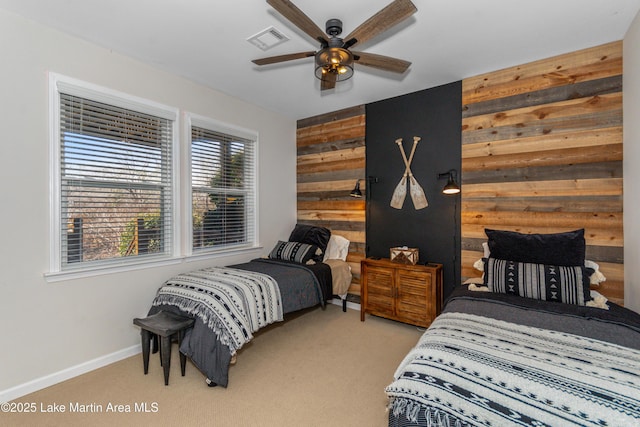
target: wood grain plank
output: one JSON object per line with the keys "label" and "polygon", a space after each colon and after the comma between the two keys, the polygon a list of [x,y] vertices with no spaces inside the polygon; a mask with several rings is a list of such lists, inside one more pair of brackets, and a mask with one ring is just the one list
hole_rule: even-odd
{"label": "wood grain plank", "polygon": [[[621,164],[623,156],[623,144],[617,144],[553,150],[544,150],[515,154],[489,156],[463,159],[461,163],[464,173],[462,183],[493,182],[499,182],[511,180],[521,180],[525,179],[534,180],[542,175],[541,180],[558,179],[565,179],[567,174],[575,173],[568,178],[576,179],[618,177],[622,176]],[[594,167],[589,170],[590,164]]]}
{"label": "wood grain plank", "polygon": [[353,187],[346,192],[344,189],[316,191],[299,191],[297,194],[297,201],[322,201],[341,200],[345,200],[351,198],[349,194],[353,188]]}
{"label": "wood grain plank", "polygon": [[327,123],[344,119],[355,116],[360,116],[365,114],[366,108],[365,104],[360,105],[318,115],[303,119],[297,120],[297,128],[304,128],[324,123]]}
{"label": "wood grain plank", "polygon": [[350,257],[364,257],[365,251],[365,247],[366,245],[364,241],[357,241],[349,239],[350,240],[348,260],[352,258],[349,258]]}
{"label": "wood grain plank", "polygon": [[[486,239],[485,228],[515,231],[521,233],[539,233],[541,234],[566,232],[580,227],[526,227],[517,225],[515,226],[507,226],[503,224],[498,223],[494,224],[481,225],[469,224],[463,224],[461,228],[463,239],[469,238]],[[585,228],[585,238],[587,245],[602,246],[623,247],[624,243],[624,236],[621,229],[599,229]]]}
{"label": "wood grain plank", "polygon": [[622,195],[622,178],[605,179],[569,180],[547,181],[509,182],[496,185],[492,183],[484,184],[474,184],[462,185],[462,197],[484,198],[497,197],[531,197],[536,196],[551,197],[566,196],[564,197],[581,196],[615,196]]}
{"label": "wood grain plank", "polygon": [[329,123],[325,123],[298,129],[296,142],[297,147],[342,140],[351,139],[364,136],[365,132],[365,115],[346,118]]}
{"label": "wood grain plank", "polygon": [[481,277],[484,272],[474,269],[473,265],[477,260],[482,258],[483,254],[482,252],[474,251],[463,250],[461,253],[461,277],[463,281],[470,277]]}
{"label": "wood grain plank", "polygon": [[563,148],[574,148],[605,145],[608,144],[618,144],[623,142],[623,130],[622,126],[616,126],[614,127],[582,130],[578,130],[574,132],[556,133],[530,137],[519,137],[497,141],[493,141],[474,143],[467,143],[462,145],[462,158],[469,158],[496,155],[513,154],[523,152],[530,152],[538,150],[549,150]]}
{"label": "wood grain plank", "polygon": [[349,240],[352,244],[356,243],[360,243],[363,245],[365,244],[366,240],[364,231],[337,230],[336,229],[336,234],[338,234],[344,237]]}
{"label": "wood grain plank", "polygon": [[605,262],[615,264],[624,264],[624,248],[620,246],[600,246],[592,244],[586,246],[586,259],[597,261],[598,263]]}
{"label": "wood grain plank", "polygon": [[610,301],[620,305],[624,305],[624,268],[623,264],[615,264],[603,262],[599,262],[600,272],[606,277],[606,281],[602,282],[597,286],[592,286],[591,289],[596,291],[607,297]]}
{"label": "wood grain plank", "polygon": [[538,196],[528,197],[500,198],[483,198],[475,199],[470,197],[464,196],[461,204],[461,209],[463,212],[467,210],[476,211],[505,211],[572,212],[623,212],[623,198],[621,194],[614,196],[573,196],[569,198],[564,196],[556,197],[542,197]]}
{"label": "wood grain plank", "polygon": [[462,143],[467,144],[518,138],[547,135],[552,133],[557,134],[571,133],[579,131],[592,130],[622,126],[622,108],[598,113],[593,113],[567,117],[543,119],[534,122],[520,123],[485,129],[471,130],[462,131]]}
{"label": "wood grain plank", "polygon": [[[571,163],[563,162],[564,157],[559,157],[554,159],[557,163],[549,165],[546,162],[544,166],[508,167],[507,166],[501,167],[497,166],[481,170],[473,170],[465,172],[463,184],[484,183],[492,182],[497,183],[505,182],[526,181],[580,179],[622,178],[623,174],[623,168],[622,159],[611,161],[605,161],[593,163],[583,163],[579,161]],[[586,161],[582,155],[579,160]]]}
{"label": "wood grain plank", "polygon": [[522,80],[524,78],[537,76],[568,68],[581,68],[613,58],[622,58],[622,41],[614,41],[612,42],[558,55],[533,61],[527,63],[488,72],[464,79],[462,88],[463,96],[467,96],[475,92],[477,87],[488,87],[505,83]]}
{"label": "wood grain plank", "polygon": [[363,211],[345,210],[299,210],[297,216],[298,220],[310,220],[333,221],[365,222],[365,216]]}
{"label": "wood grain plank", "polygon": [[622,92],[622,75],[616,75],[595,80],[587,81],[524,93],[507,97],[478,102],[471,104],[463,105],[462,116],[463,118],[503,111],[507,111],[519,108],[556,102],[599,95],[604,95],[609,93]]}
{"label": "wood grain plank", "polygon": [[514,211],[464,211],[461,215],[461,224],[468,225],[472,224],[479,225],[500,224],[507,227],[512,226],[517,226],[541,228],[543,227],[564,228],[587,228],[608,229],[612,228],[622,229],[622,213],[604,212],[540,212],[522,211],[518,212]]}
{"label": "wood grain plank", "polygon": [[356,179],[364,179],[365,175],[365,166],[366,168],[365,158],[357,158],[353,159],[327,162],[312,163],[308,163],[300,165],[297,165],[297,171],[298,175],[302,175],[334,171],[345,171],[354,170],[361,171],[361,175],[355,176]]}
{"label": "wood grain plank", "polygon": [[344,200],[322,201],[297,201],[297,209],[300,210],[352,210],[365,211],[365,201],[362,199],[358,199],[351,197]]}
{"label": "wood grain plank", "polygon": [[296,150],[298,156],[301,155],[312,154],[330,151],[334,151],[365,146],[365,140],[364,135],[353,138],[327,142],[304,146],[298,146]]}
{"label": "wood grain plank", "polygon": [[478,91],[467,97],[463,96],[463,105],[471,104],[478,102],[508,97],[540,90],[587,81],[619,75],[622,73],[622,58],[607,58],[604,63],[594,64],[585,67],[579,70],[566,70],[555,72],[545,73],[538,76],[527,78],[517,78],[520,76],[514,76],[514,80],[500,85],[495,85],[488,87],[480,87]]}
{"label": "wood grain plank", "polygon": [[341,180],[329,181],[318,182],[298,183],[297,188],[298,193],[310,192],[333,191],[343,191],[348,195],[354,188],[354,180],[350,179],[345,180]]}
{"label": "wood grain plank", "polygon": [[356,128],[346,128],[335,130],[321,134],[314,134],[298,140],[296,149],[304,150],[307,147],[311,147],[320,144],[340,144],[344,141],[356,140],[364,136],[364,127],[360,127]]}
{"label": "wood grain plank", "polygon": [[355,148],[326,152],[297,156],[297,165],[298,167],[327,162],[334,162],[354,160],[360,160],[365,158],[365,147],[355,147]]}
{"label": "wood grain plank", "polygon": [[482,256],[484,251],[482,244],[487,241],[487,237],[485,235],[484,238],[473,238],[465,237],[461,239],[461,253],[467,252],[471,252],[478,253]]}
{"label": "wood grain plank", "polygon": [[622,92],[575,99],[563,101],[519,108],[465,118],[462,121],[462,132],[513,125],[520,125],[547,119],[557,119],[578,116],[589,115],[605,111],[618,110],[622,109]]}
{"label": "wood grain plank", "polygon": [[365,168],[354,169],[350,168],[348,169],[335,169],[310,173],[302,173],[299,171],[297,178],[297,183],[320,182],[334,180],[345,180],[350,179],[352,182],[352,189],[354,188],[357,181],[361,177],[365,175]]}
{"label": "wood grain plank", "polygon": [[483,74],[462,80],[462,93],[463,105],[530,92],[547,88],[593,80],[622,74],[622,41],[616,41],[610,43],[521,65]]}

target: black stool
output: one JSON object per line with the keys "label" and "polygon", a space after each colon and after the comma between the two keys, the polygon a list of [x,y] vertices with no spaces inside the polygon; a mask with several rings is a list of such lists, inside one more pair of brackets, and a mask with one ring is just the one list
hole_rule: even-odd
{"label": "black stool", "polygon": [[[180,346],[184,336],[184,332],[194,324],[194,319],[180,316],[171,312],[163,311],[157,313],[144,318],[134,318],[133,323],[141,327],[141,334],[143,355],[144,371],[145,376],[148,372],[150,347],[150,342],[153,334],[160,336],[160,351],[161,365],[163,365],[165,385],[168,385],[171,354],[171,344],[173,336],[178,334],[178,346]],[[186,356],[180,351],[181,372],[183,377],[185,375],[186,361]]]}

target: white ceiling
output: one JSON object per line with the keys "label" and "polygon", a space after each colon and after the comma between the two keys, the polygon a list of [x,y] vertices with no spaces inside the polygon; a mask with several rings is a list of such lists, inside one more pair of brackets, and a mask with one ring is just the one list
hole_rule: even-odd
{"label": "white ceiling", "polygon": [[[483,73],[621,39],[640,8],[639,0],[412,0],[419,11],[409,19],[355,49],[409,60],[413,63],[405,74],[399,75],[357,65],[353,79],[338,83],[335,89],[321,92],[319,81],[314,77],[313,58],[260,67],[249,61],[256,58],[318,49],[317,43],[282,17],[263,0],[0,0],[0,7],[137,59],[273,111],[298,119],[392,97],[436,86]],[[323,30],[327,19],[336,18],[343,20],[344,36],[392,0],[292,0]],[[265,52],[245,40],[272,25],[291,39]]]}

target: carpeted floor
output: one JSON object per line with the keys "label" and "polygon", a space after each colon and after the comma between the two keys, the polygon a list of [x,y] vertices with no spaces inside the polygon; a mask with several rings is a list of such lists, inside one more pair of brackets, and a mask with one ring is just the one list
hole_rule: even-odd
{"label": "carpeted floor", "polygon": [[0,426],[186,426],[362,426],[371,427],[387,425],[386,398],[384,387],[389,383],[398,364],[417,341],[422,332],[416,327],[367,315],[365,322],[360,322],[358,311],[349,310],[344,314],[338,306],[330,305],[325,309],[317,308],[286,316],[285,321],[265,328],[239,352],[236,365],[231,366],[228,388],[207,388],[202,374],[188,361],[186,377],[181,377],[175,344],[173,348],[170,382],[165,388],[158,355],[152,355],[148,375],[144,376],[141,354],[15,400],[17,404],[34,409],[33,413],[9,414],[0,412]]}

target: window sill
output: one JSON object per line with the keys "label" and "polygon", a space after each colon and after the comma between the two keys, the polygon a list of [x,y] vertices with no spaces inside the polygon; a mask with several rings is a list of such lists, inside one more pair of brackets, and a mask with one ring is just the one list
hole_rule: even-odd
{"label": "window sill", "polygon": [[53,283],[71,280],[114,274],[124,272],[155,268],[172,265],[221,258],[246,253],[256,252],[262,249],[261,245],[256,247],[245,248],[198,254],[183,257],[148,260],[123,264],[99,266],[81,269],[56,272],[48,272],[43,274],[47,283]]}

